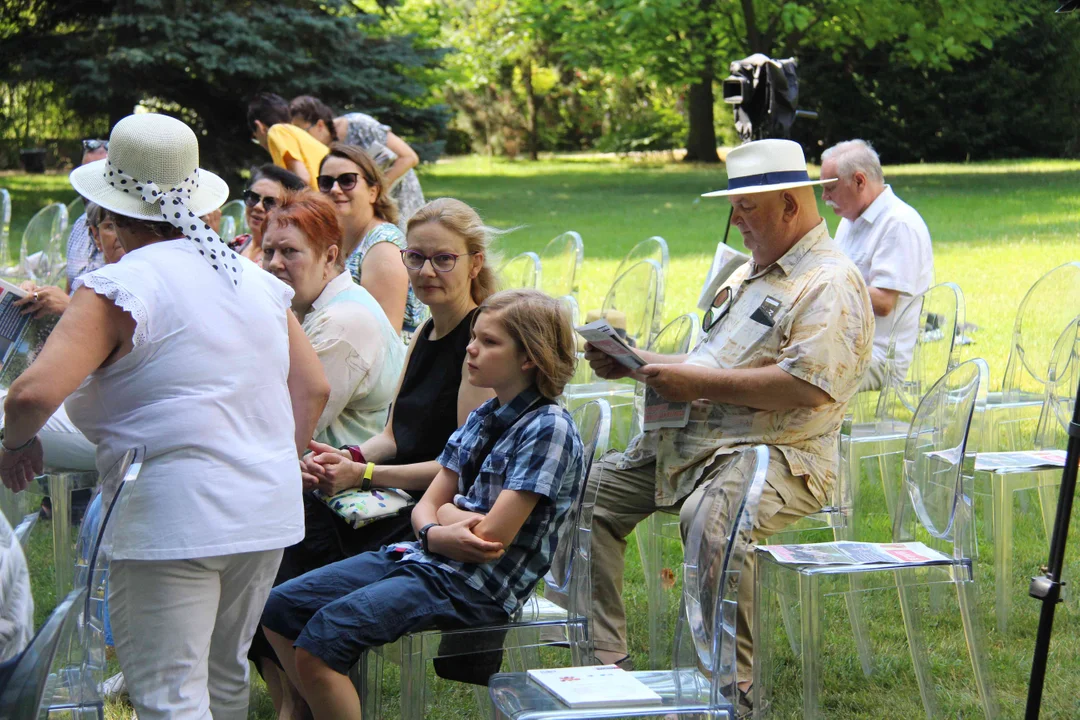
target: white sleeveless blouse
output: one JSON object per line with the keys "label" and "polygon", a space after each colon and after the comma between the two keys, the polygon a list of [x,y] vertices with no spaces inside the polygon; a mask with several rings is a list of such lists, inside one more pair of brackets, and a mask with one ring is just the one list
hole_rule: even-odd
{"label": "white sleeveless blouse", "polygon": [[133,351],[110,366],[98,369],[65,401],[72,422],[97,446],[97,470],[104,474],[129,447],[146,447],[145,463],[115,531],[114,559],[155,560],[189,559],[282,548],[298,542],[305,535],[300,474],[295,447],[293,414],[288,390],[289,350],[287,319],[293,290],[244,258],[240,287],[229,287],[186,238],[147,245],[76,281],[75,290],[84,285],[130,313],[136,322]]}

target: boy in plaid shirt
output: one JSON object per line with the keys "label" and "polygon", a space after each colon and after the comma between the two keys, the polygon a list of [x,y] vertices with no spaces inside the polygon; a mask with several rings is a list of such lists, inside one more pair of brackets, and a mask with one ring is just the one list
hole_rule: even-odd
{"label": "boy in plaid shirt", "polygon": [[568,413],[553,402],[573,373],[575,346],[570,322],[558,301],[534,290],[511,290],[488,297],[474,317],[473,336],[466,353],[470,383],[495,390],[496,397],[477,408],[451,437],[438,461],[443,467],[411,515],[418,540],[359,555],[301,576],[274,589],[263,616],[263,626],[288,675],[310,707],[316,720],[360,717],[360,700],[347,674],[367,648],[388,644],[405,634],[431,628],[456,629],[507,622],[529,596],[552,562],[559,533],[582,487],[585,462],[580,437]]}

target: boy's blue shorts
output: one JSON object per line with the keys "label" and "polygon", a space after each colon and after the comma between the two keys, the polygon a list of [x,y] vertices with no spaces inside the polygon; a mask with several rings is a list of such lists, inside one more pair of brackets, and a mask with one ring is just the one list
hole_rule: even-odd
{"label": "boy's blue shorts", "polygon": [[294,641],[294,647],[302,648],[339,673],[346,674],[366,649],[387,644],[408,633],[435,628],[458,629],[508,622],[508,615],[502,606],[483,593],[467,585],[463,579],[437,566],[414,562],[398,563],[401,553],[384,548],[378,551],[366,552],[313,571],[277,586],[271,591],[261,622],[266,628]]}

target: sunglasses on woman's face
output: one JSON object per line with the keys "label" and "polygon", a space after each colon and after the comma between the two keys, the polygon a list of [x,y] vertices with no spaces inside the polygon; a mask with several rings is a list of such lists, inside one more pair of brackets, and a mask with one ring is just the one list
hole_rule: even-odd
{"label": "sunglasses on woman's face", "polygon": [[358,181],[359,173],[353,172],[341,174],[337,176],[321,175],[317,176],[317,182],[318,188],[322,193],[327,194],[331,192],[335,183],[343,192],[347,192],[355,188]]}
{"label": "sunglasses on woman's face", "polygon": [[85,139],[81,142],[85,152],[92,152],[101,149],[108,150],[108,140],[96,139]]}
{"label": "sunglasses on woman's face", "polygon": [[253,209],[262,202],[264,210],[268,211],[277,204],[277,199],[272,196],[262,196],[251,190],[246,190],[243,194],[243,198],[246,206]]}
{"label": "sunglasses on woman's face", "polygon": [[433,268],[436,272],[445,273],[452,271],[455,267],[458,258],[467,255],[476,255],[476,251],[462,254],[444,253],[439,253],[433,256],[427,256],[415,250],[402,250],[401,254],[404,265],[411,270],[420,271],[426,262],[430,260]]}

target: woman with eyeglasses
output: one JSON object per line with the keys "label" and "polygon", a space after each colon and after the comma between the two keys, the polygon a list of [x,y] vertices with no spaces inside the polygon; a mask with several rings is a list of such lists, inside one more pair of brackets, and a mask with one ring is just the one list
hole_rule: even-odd
{"label": "woman with eyeglasses", "polygon": [[258,264],[262,262],[263,256],[262,244],[263,228],[269,210],[282,201],[286,192],[303,190],[309,186],[300,177],[289,171],[272,164],[267,164],[252,170],[250,184],[243,194],[245,205],[245,214],[250,233],[236,236],[230,244],[231,249]]}
{"label": "woman with eyeglasses", "polygon": [[[416,333],[405,357],[405,368],[384,430],[361,444],[340,448],[313,441],[303,464],[305,486],[316,484],[321,492],[329,496],[350,488],[399,488],[419,499],[441,469],[436,460],[452,434],[480,404],[494,396],[492,391],[471,386],[465,364],[472,317],[478,305],[496,291],[497,280],[486,258],[489,241],[500,232],[484,225],[476,211],[461,201],[445,198],[428,203],[410,220],[406,250],[399,252],[398,263],[405,269],[420,298],[430,307],[431,317]],[[287,550],[274,585],[329,564],[384,545],[412,538],[411,511],[354,529],[337,515],[308,506],[305,541]],[[274,654],[260,631],[250,653],[267,681],[279,711],[284,706],[294,708],[292,717],[305,717],[299,696],[282,697],[289,688],[263,661]]]}
{"label": "woman with eyeglasses", "polygon": [[397,225],[398,208],[388,193],[385,178],[370,155],[357,146],[334,143],[321,163],[317,186],[335,205],[344,230],[346,266],[355,281],[366,289],[379,303],[391,323],[406,340],[414,333],[424,314],[423,303],[419,300],[409,282],[409,277],[400,260],[400,252],[406,248],[405,235]]}

